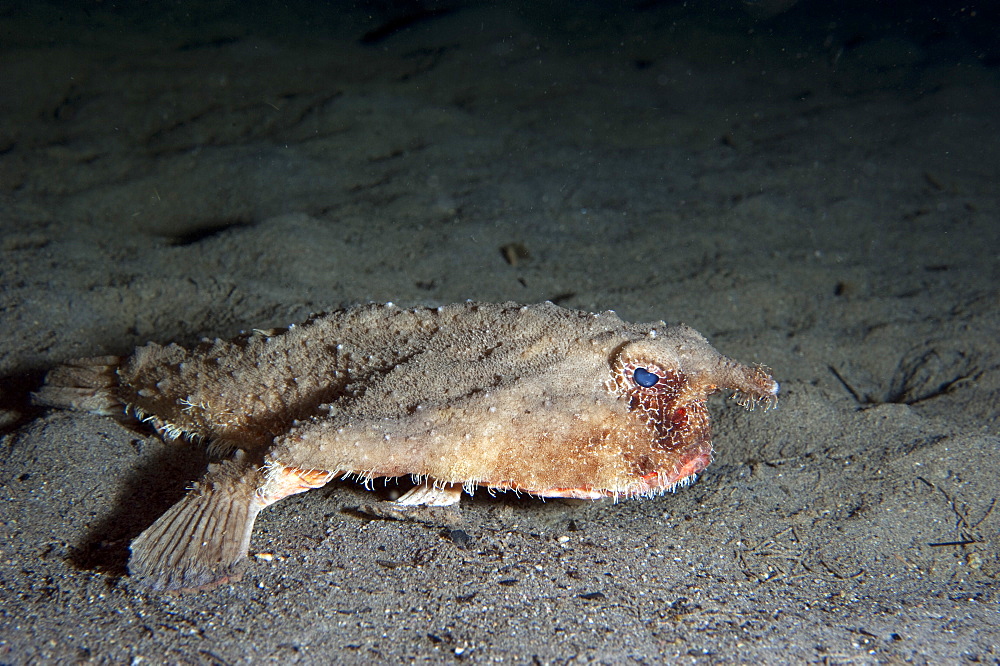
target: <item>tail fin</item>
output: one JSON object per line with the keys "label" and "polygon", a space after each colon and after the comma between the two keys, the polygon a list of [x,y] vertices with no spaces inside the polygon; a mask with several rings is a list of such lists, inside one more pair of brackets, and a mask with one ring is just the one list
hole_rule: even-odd
{"label": "tail fin", "polygon": [[124,408],[115,391],[118,381],[116,372],[124,357],[116,356],[102,356],[77,359],[55,368],[47,374],[44,385],[32,396],[35,404],[45,406],[89,412],[106,415],[121,415]]}
{"label": "tail fin", "polygon": [[255,491],[263,485],[263,475],[257,463],[249,460],[241,449],[231,460],[209,466],[209,471],[186,495],[133,541],[128,566],[131,576],[139,583],[155,591],[173,591],[184,592],[211,589],[223,583],[240,580],[255,518],[265,504],[258,498]]}

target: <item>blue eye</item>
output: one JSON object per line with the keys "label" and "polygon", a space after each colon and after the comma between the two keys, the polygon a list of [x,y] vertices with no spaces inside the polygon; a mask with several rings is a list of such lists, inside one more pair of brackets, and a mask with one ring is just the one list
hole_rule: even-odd
{"label": "blue eye", "polygon": [[639,386],[647,388],[654,386],[659,381],[659,377],[655,374],[643,368],[635,368],[633,375],[634,380]]}

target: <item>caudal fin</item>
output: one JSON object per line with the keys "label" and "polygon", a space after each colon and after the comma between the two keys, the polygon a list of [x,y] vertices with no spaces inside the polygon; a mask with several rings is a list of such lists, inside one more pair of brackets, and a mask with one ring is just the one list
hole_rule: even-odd
{"label": "caudal fin", "polygon": [[248,460],[243,451],[238,451],[232,460],[209,466],[209,472],[178,502],[131,543],[131,555],[128,565],[129,572],[136,582],[155,591],[173,591],[184,592],[210,589],[224,583],[240,579],[255,518],[264,505],[255,492],[263,484],[263,475],[256,462]]}
{"label": "caudal fin", "polygon": [[35,404],[44,406],[83,411],[106,415],[119,415],[123,413],[123,406],[115,391],[118,383],[117,370],[123,359],[119,356],[102,356],[77,359],[56,367],[47,374],[44,385],[32,397]]}

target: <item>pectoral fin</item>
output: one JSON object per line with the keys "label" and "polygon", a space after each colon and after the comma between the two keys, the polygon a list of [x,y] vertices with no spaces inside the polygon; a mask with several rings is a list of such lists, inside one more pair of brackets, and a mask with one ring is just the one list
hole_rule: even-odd
{"label": "pectoral fin", "polygon": [[256,491],[263,485],[263,475],[258,463],[249,460],[243,451],[239,451],[232,459],[209,467],[209,472],[179,501],[132,542],[128,570],[136,582],[155,591],[186,591],[205,590],[241,578],[254,521],[264,505]]}
{"label": "pectoral fin", "polygon": [[255,519],[263,508],[285,497],[324,485],[333,475],[324,470],[307,470],[270,463],[265,467],[240,449],[230,460],[209,466],[209,471],[186,495],[132,542],[128,570],[136,582],[155,591],[204,591],[227,582],[236,581],[241,577]]}

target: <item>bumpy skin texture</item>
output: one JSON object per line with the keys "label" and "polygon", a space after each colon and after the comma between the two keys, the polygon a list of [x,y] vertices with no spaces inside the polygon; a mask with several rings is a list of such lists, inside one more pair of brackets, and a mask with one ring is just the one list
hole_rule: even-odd
{"label": "bumpy skin texture", "polygon": [[[265,505],[345,474],[366,478],[414,475],[433,483],[511,489],[549,497],[624,497],[662,493],[691,478],[711,461],[711,433],[705,398],[719,389],[733,389],[749,404],[774,401],[779,387],[764,368],[743,366],[717,353],[700,334],[685,326],[625,323],[612,312],[596,314],[564,309],[548,302],[536,305],[464,303],[434,309],[368,305],[320,316],[282,331],[256,331],[229,341],[207,341],[193,350],[149,344],[108,372],[119,360],[109,356],[54,371],[36,399],[44,404],[108,412],[116,402],[149,420],[168,435],[198,437],[222,449],[239,449],[238,457],[215,467],[190,494],[133,543],[132,572],[156,589],[199,588],[238,576],[233,550],[245,552],[254,516]],[[230,526],[213,540],[209,526],[221,521]],[[196,538],[203,551],[189,546]]]}

